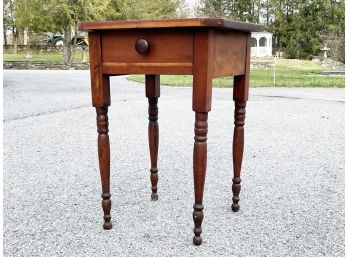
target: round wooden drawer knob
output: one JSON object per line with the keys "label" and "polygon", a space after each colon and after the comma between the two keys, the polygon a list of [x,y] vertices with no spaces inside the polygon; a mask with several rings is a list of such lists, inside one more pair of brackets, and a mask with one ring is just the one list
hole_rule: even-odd
{"label": "round wooden drawer knob", "polygon": [[149,44],[145,39],[139,38],[141,39],[137,39],[135,43],[135,47],[136,51],[140,54],[146,54],[148,52],[149,48]]}

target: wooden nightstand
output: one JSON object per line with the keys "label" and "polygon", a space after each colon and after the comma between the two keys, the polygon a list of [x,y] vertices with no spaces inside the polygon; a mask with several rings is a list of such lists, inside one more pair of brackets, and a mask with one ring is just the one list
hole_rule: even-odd
{"label": "wooden nightstand", "polygon": [[194,134],[194,146],[193,163],[195,202],[193,207],[194,233],[193,244],[201,245],[201,226],[203,218],[203,195],[206,167],[207,149],[208,113],[211,109],[212,79],[217,77],[234,76],[233,93],[233,98],[235,102],[235,122],[233,142],[233,170],[234,174],[232,189],[232,208],[235,212],[239,210],[240,176],[243,154],[245,109],[248,96],[250,60],[251,31],[262,31],[262,26],[219,19],[202,19],[196,18],[189,19],[126,21],[86,22],[80,23],[80,30],[88,31],[89,42],[92,101],[97,113],[98,143],[99,162],[102,185],[102,205],[104,213],[104,229],[112,229],[110,211],[111,207],[110,192],[110,151],[108,131],[108,118],[107,114],[110,103],[110,91],[109,76],[125,74],[145,74],[146,95],[149,103],[149,124],[148,130],[151,165],[150,169],[152,189],[151,200],[158,200],[157,187],[158,176],[157,161],[159,136],[158,121],[158,109],[157,104],[160,93],[160,74],[193,74],[193,85],[192,108],[195,113]]}

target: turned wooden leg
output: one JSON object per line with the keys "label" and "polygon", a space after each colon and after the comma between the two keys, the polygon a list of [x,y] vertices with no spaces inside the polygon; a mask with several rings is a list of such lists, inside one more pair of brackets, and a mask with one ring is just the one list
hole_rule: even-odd
{"label": "turned wooden leg", "polygon": [[97,116],[97,120],[98,138],[98,151],[100,171],[102,186],[102,206],[104,214],[104,221],[103,228],[107,230],[112,228],[110,212],[111,211],[110,188],[110,149],[108,131],[108,117],[107,113],[108,111],[108,107],[96,107]]}
{"label": "turned wooden leg", "polygon": [[151,199],[153,200],[157,200],[158,198],[157,190],[158,176],[157,160],[158,156],[159,132],[159,129],[157,120],[158,118],[158,108],[157,106],[158,98],[154,97],[149,97],[148,99],[149,105],[148,110],[149,116],[148,135],[149,145],[151,164],[150,172],[151,188],[152,192],[151,195]]}
{"label": "turned wooden leg", "polygon": [[110,95],[110,81],[108,75],[104,75],[102,69],[101,36],[101,32],[90,32],[88,37],[89,41],[90,70],[91,80],[92,102],[94,107],[96,107],[97,117],[98,143],[98,149],[99,163],[102,187],[102,206],[104,214],[104,220],[103,229],[112,229],[110,210],[111,212],[110,187],[110,149],[108,131],[108,119],[107,112],[111,102]]}
{"label": "turned wooden leg", "polygon": [[232,194],[233,192],[232,202],[233,202],[231,207],[234,212],[238,212],[240,208],[239,203],[239,195],[241,188],[241,178],[240,178],[243,155],[244,147],[244,133],[245,115],[246,101],[248,100],[249,88],[250,61],[251,34],[248,34],[246,50],[246,55],[245,74],[243,75],[234,76],[233,95],[233,99],[235,102],[234,123],[235,125],[234,129],[233,144],[233,172],[234,174],[232,182]]}
{"label": "turned wooden leg", "polygon": [[194,35],[194,49],[193,82],[192,108],[195,113],[194,136],[193,169],[195,202],[193,206],[194,233],[193,242],[196,246],[202,244],[202,239],[201,235],[202,231],[201,225],[204,217],[203,210],[203,198],[204,186],[207,162],[207,149],[208,113],[211,109],[212,83],[213,59],[213,54],[214,30],[208,30],[206,31],[197,31]]}
{"label": "turned wooden leg", "polygon": [[145,78],[146,92],[146,96],[148,99],[149,106],[148,109],[149,118],[148,133],[148,138],[150,155],[151,163],[150,173],[151,187],[152,192],[151,195],[151,200],[157,200],[158,198],[157,188],[158,178],[158,174],[157,161],[158,155],[159,137],[158,114],[158,108],[157,104],[158,102],[158,98],[160,95],[160,84],[159,75],[146,75]]}
{"label": "turned wooden leg", "polygon": [[201,234],[202,232],[201,226],[204,216],[203,212],[203,208],[204,208],[202,203],[203,199],[204,186],[206,170],[207,154],[207,139],[208,125],[207,121],[208,117],[208,113],[206,112],[201,113],[197,112],[195,114],[195,130],[194,128],[195,135],[194,140],[195,138],[194,148],[193,161],[194,181],[195,203],[193,207],[193,218],[195,226],[194,231],[195,237],[194,235],[193,242],[196,245],[200,245],[202,242]]}
{"label": "turned wooden leg", "polygon": [[232,200],[233,202],[231,207],[234,212],[236,212],[240,209],[239,202],[239,195],[241,188],[241,180],[240,175],[243,156],[244,142],[244,135],[245,113],[246,101],[235,101],[235,106],[234,125],[235,123],[233,142],[233,169],[234,173],[232,189],[233,195]]}

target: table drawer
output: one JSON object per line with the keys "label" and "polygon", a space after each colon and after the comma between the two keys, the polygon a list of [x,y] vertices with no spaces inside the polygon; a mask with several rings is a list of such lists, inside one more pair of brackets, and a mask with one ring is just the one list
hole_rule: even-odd
{"label": "table drawer", "polygon": [[[177,67],[176,66],[186,67],[190,74],[192,72],[193,52],[193,32],[189,30],[178,30],[174,31],[159,29],[155,29],[153,30],[140,30],[112,31],[106,31],[101,34],[102,56],[103,67],[107,70],[107,67],[127,67],[128,70],[134,71],[135,70],[129,67],[140,67],[142,70],[138,72],[140,73],[147,67],[149,68],[157,66]],[[146,40],[148,47],[147,53],[139,53],[136,49],[135,44],[138,39]]]}

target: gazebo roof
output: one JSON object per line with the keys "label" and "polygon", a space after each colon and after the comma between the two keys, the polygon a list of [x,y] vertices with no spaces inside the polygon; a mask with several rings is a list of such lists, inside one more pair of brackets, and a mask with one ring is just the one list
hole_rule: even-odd
{"label": "gazebo roof", "polygon": [[264,31],[260,32],[252,32],[252,34],[266,35],[267,34],[273,35],[273,33],[267,31]]}

